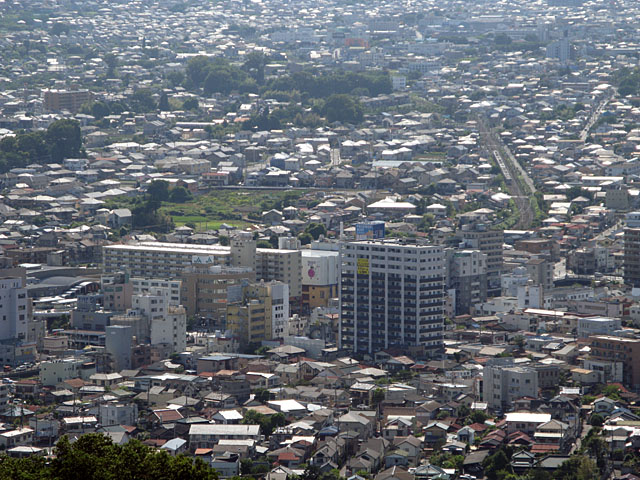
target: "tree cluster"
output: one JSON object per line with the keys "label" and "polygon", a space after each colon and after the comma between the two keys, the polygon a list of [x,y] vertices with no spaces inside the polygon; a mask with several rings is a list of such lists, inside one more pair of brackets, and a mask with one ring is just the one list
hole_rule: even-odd
{"label": "tree cluster", "polygon": [[41,163],[58,162],[66,158],[78,157],[82,155],[82,141],[80,127],[77,121],[63,118],[52,123],[46,131],[19,132],[14,136],[8,136],[0,140],[0,172],[5,172],[15,168],[20,168],[32,163]]}
{"label": "tree cluster", "polygon": [[326,99],[335,94],[343,94],[364,95],[373,97],[393,92],[390,74],[386,71],[350,72],[339,70],[319,75],[315,72],[306,70],[285,76],[281,76],[271,81],[267,85],[268,90],[285,92],[294,90],[309,98],[321,98]]}
{"label": "tree cluster", "polygon": [[23,459],[4,457],[0,463],[0,479],[25,480],[75,480],[80,479],[103,480],[217,480],[219,475],[199,458],[195,462],[182,454],[174,457],[165,452],[158,452],[136,440],[132,440],[123,446],[116,445],[107,437],[100,434],[86,434],[71,444],[65,435],[58,442],[56,448],[56,458],[48,463],[43,457],[31,457]]}
{"label": "tree cluster", "polygon": [[204,56],[197,56],[190,59],[187,64],[186,73],[186,84],[187,88],[202,90],[208,95],[216,93],[228,94],[235,90],[241,93],[257,92],[257,83],[246,71],[236,66],[231,64],[225,59],[219,57],[211,58]]}
{"label": "tree cluster", "polygon": [[245,414],[242,421],[243,424],[254,425],[260,425],[261,433],[268,437],[278,427],[286,425],[286,418],[282,413],[278,413],[271,415],[266,415],[259,413],[254,410],[248,410]]}

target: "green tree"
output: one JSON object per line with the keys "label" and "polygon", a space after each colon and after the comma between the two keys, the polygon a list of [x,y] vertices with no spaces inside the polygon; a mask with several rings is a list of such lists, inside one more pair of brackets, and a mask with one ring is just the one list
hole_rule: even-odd
{"label": "green tree", "polygon": [[324,107],[324,114],[330,123],[337,122],[356,124],[361,122],[363,118],[363,108],[359,101],[351,95],[343,94],[332,94],[327,100]]}
{"label": "green tree", "polygon": [[158,202],[167,201],[169,198],[169,185],[167,181],[161,180],[153,180],[147,189],[147,193],[151,200]]}
{"label": "green tree", "polygon": [[130,99],[130,107],[134,112],[139,113],[146,113],[152,111],[156,108],[156,103],[153,98],[153,94],[151,90],[146,88],[136,90],[131,96]]}
{"label": "green tree", "polygon": [[602,427],[604,424],[604,419],[602,415],[596,413],[592,415],[591,416],[590,421],[590,425],[597,427]]}
{"label": "green tree", "polygon": [[77,121],[69,119],[62,119],[56,121],[49,125],[45,136],[46,140],[52,160],[57,162],[65,158],[70,158],[77,157],[81,154],[82,140],[80,126]]}
{"label": "green tree", "polygon": [[190,98],[185,99],[183,103],[182,108],[185,110],[197,110],[199,107],[199,103],[197,98],[193,97],[188,97]]}
{"label": "green tree", "polygon": [[311,222],[305,229],[305,232],[310,234],[314,240],[318,240],[321,235],[327,235],[327,230],[324,224],[316,223]]}
{"label": "green tree", "polygon": [[371,407],[373,408],[377,408],[382,401],[384,401],[385,397],[386,397],[385,390],[381,388],[377,388],[373,390],[371,400]]}
{"label": "green tree", "polygon": [[192,194],[183,186],[177,186],[170,190],[169,201],[176,203],[184,203],[192,200],[193,198]]}
{"label": "green tree", "polygon": [[163,92],[160,97],[158,104],[158,110],[161,111],[166,112],[171,110],[170,104],[169,103],[168,96],[166,92]]}

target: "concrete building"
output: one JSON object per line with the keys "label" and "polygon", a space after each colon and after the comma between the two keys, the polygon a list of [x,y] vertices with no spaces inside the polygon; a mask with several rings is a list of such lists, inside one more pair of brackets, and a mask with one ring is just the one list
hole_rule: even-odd
{"label": "concrete building", "polygon": [[342,260],[340,335],[340,346],[355,353],[371,355],[378,351],[393,347],[406,349],[408,354],[424,357],[435,357],[441,352],[443,343],[444,257],[443,247],[431,245],[416,245],[379,241],[362,241],[343,244],[341,252]]}
{"label": "concrete building", "polygon": [[640,368],[637,368],[640,362],[640,339],[610,336],[611,335],[595,335],[588,338],[591,349],[589,359],[602,360],[610,362],[619,362],[623,364],[623,381],[624,385],[630,388],[636,389],[640,388]]}
{"label": "concrete building", "polygon": [[138,411],[137,404],[133,402],[129,404],[110,402],[99,405],[98,416],[99,423],[103,426],[124,425],[136,425],[138,421]]}
{"label": "concrete building", "polygon": [[166,345],[170,346],[171,353],[178,353],[186,350],[187,336],[186,320],[187,316],[184,307],[178,306],[168,305],[165,313],[163,317],[154,319],[150,323],[150,341],[151,345]]}
{"label": "concrete building", "polygon": [[340,270],[339,265],[339,251],[332,251],[315,249],[301,250],[302,274],[302,299],[303,311],[308,312],[318,307],[326,307],[330,299],[338,297],[339,275]]}
{"label": "concrete building", "polygon": [[182,281],[177,279],[149,278],[134,277],[129,279],[132,289],[131,295],[141,295],[147,292],[158,289],[166,290],[167,304],[177,306],[181,304]]}
{"label": "concrete building", "polygon": [[82,89],[78,90],[70,90],[48,89],[43,91],[44,97],[44,109],[50,111],[59,111],[66,110],[70,112],[75,112],[79,110],[82,105],[89,102],[92,97],[91,92]]}
{"label": "concrete building", "polygon": [[503,254],[504,232],[501,230],[489,230],[485,224],[476,223],[464,225],[459,233],[460,237],[466,248],[478,250],[487,255],[487,294],[489,297],[501,295],[501,283],[500,278],[503,268]]}
{"label": "concrete building", "polygon": [[103,306],[106,311],[122,312],[131,307],[132,286],[127,273],[119,272],[112,275],[106,275],[101,277],[101,290],[103,294]]}
{"label": "concrete building", "polygon": [[622,327],[621,318],[595,317],[589,317],[587,318],[580,318],[578,321],[577,334],[578,338],[587,338],[593,335],[612,335],[616,330],[620,330]]}
{"label": "concrete building", "polygon": [[233,286],[229,288],[226,320],[228,329],[238,338],[241,343],[258,343],[265,340],[283,338],[289,317],[288,286],[281,282],[265,282]]}
{"label": "concrete building", "polygon": [[470,313],[471,307],[487,300],[487,255],[477,250],[471,250],[445,249],[447,266],[446,270],[446,286],[447,290],[452,290],[455,298],[454,302],[456,315],[466,314]]}
{"label": "concrete building", "polygon": [[111,370],[118,372],[124,369],[131,368],[133,339],[132,330],[130,326],[115,325],[106,327],[105,344],[105,351],[110,354],[112,361]]}
{"label": "concrete building", "polygon": [[2,298],[0,305],[0,340],[18,340],[27,341],[28,325],[31,307],[31,302],[27,294],[27,290],[24,286],[24,280],[20,277],[6,277],[0,279],[0,298]]}
{"label": "concrete building", "polygon": [[74,378],[81,378],[84,380],[89,380],[90,376],[96,373],[96,364],[80,358],[66,358],[57,360],[41,362],[39,375],[40,381],[44,386],[55,386],[66,380]]}
{"label": "concrete building", "polygon": [[192,265],[184,270],[182,277],[182,296],[185,308],[188,316],[198,315],[221,322],[226,318],[227,290],[229,286],[236,285],[244,281],[255,282],[255,271],[247,267],[230,267],[215,265],[206,265],[200,266]]}
{"label": "concrete building", "polygon": [[538,397],[538,373],[534,368],[515,366],[512,358],[492,358],[487,363],[483,371],[483,401],[487,403],[490,408],[498,410],[510,407],[516,399],[526,396],[536,398]]}
{"label": "concrete building", "polygon": [[624,283],[629,286],[636,287],[640,287],[640,228],[624,228],[624,251],[623,264],[624,274],[623,272]]}
{"label": "concrete building", "polygon": [[[257,248],[254,255],[250,255],[253,243],[237,242],[233,255],[230,246],[151,242],[141,242],[134,244],[111,245],[103,247],[103,260],[105,273],[113,273],[118,270],[125,270],[132,276],[152,278],[161,278],[176,279],[181,278],[184,271],[191,266],[220,265],[240,267],[245,266],[251,267],[255,264],[256,279],[268,281],[275,280],[289,284],[291,306],[301,303],[302,289],[301,252],[297,250]],[[250,265],[239,265],[233,262],[245,262]]]}

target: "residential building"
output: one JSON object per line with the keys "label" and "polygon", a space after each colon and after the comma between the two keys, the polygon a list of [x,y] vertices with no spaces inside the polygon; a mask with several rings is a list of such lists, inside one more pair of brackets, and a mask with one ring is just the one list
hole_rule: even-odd
{"label": "residential building", "polygon": [[602,360],[612,362],[619,362],[623,364],[623,384],[631,388],[640,388],[640,369],[637,367],[640,361],[640,339],[632,338],[618,337],[607,335],[595,335],[588,338],[591,350],[589,357],[596,360]]}
{"label": "residential building", "polygon": [[413,355],[435,357],[441,352],[443,343],[444,255],[442,246],[408,244],[380,241],[360,241],[344,243],[341,250],[342,262],[340,336],[340,346],[357,354],[371,354],[391,347],[405,348]]}
{"label": "residential building", "polygon": [[188,316],[198,315],[215,320],[224,320],[226,315],[227,297],[227,288],[233,285],[237,285],[243,281],[255,282],[255,271],[248,267],[231,267],[216,265],[193,265],[186,268],[182,274],[182,286],[181,295],[184,300],[184,306]]}
{"label": "residential building", "polygon": [[536,398],[538,397],[538,373],[534,368],[518,366],[515,366],[513,358],[492,358],[487,363],[483,371],[483,400],[492,408],[498,410],[511,406],[516,399],[526,396]]}
{"label": "residential building", "polygon": [[466,248],[478,250],[487,255],[486,265],[487,275],[487,294],[489,297],[501,295],[501,286],[500,275],[503,269],[503,254],[504,232],[501,230],[491,230],[485,224],[477,223],[463,225],[459,235]]}
{"label": "residential building", "polygon": [[87,103],[93,98],[90,91],[83,89],[74,90],[48,89],[44,91],[44,109],[50,111],[59,111],[66,110],[70,112],[77,112],[83,104]]}
{"label": "residential building", "polygon": [[640,228],[624,228],[624,251],[623,264],[624,274],[623,272],[624,283],[629,286],[636,287],[640,287]]}
{"label": "residential building", "polygon": [[470,313],[471,307],[487,300],[487,255],[478,250],[471,250],[445,249],[447,263],[446,274],[446,286],[449,294],[454,296],[455,314],[458,315]]}

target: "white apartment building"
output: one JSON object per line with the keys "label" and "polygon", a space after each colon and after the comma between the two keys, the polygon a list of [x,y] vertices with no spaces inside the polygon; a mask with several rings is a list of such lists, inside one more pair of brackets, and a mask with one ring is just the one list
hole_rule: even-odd
{"label": "white apartment building", "polygon": [[378,351],[393,347],[407,349],[413,354],[434,357],[442,350],[444,322],[443,313],[444,289],[444,252],[441,246],[407,244],[381,241],[357,241],[343,244],[342,249],[340,339],[340,346],[356,353],[371,355]]}
{"label": "white apartment building", "polygon": [[493,358],[488,361],[483,371],[483,401],[488,403],[489,407],[496,410],[506,408],[512,405],[514,400],[526,396],[536,398],[538,397],[538,373],[535,369],[527,367],[515,366],[512,358]]}
{"label": "white apartment building", "polygon": [[29,307],[30,301],[28,297],[26,288],[24,288],[22,277],[8,277],[0,279],[0,297],[2,300],[0,303],[0,340],[17,339],[27,341],[29,316]]}

